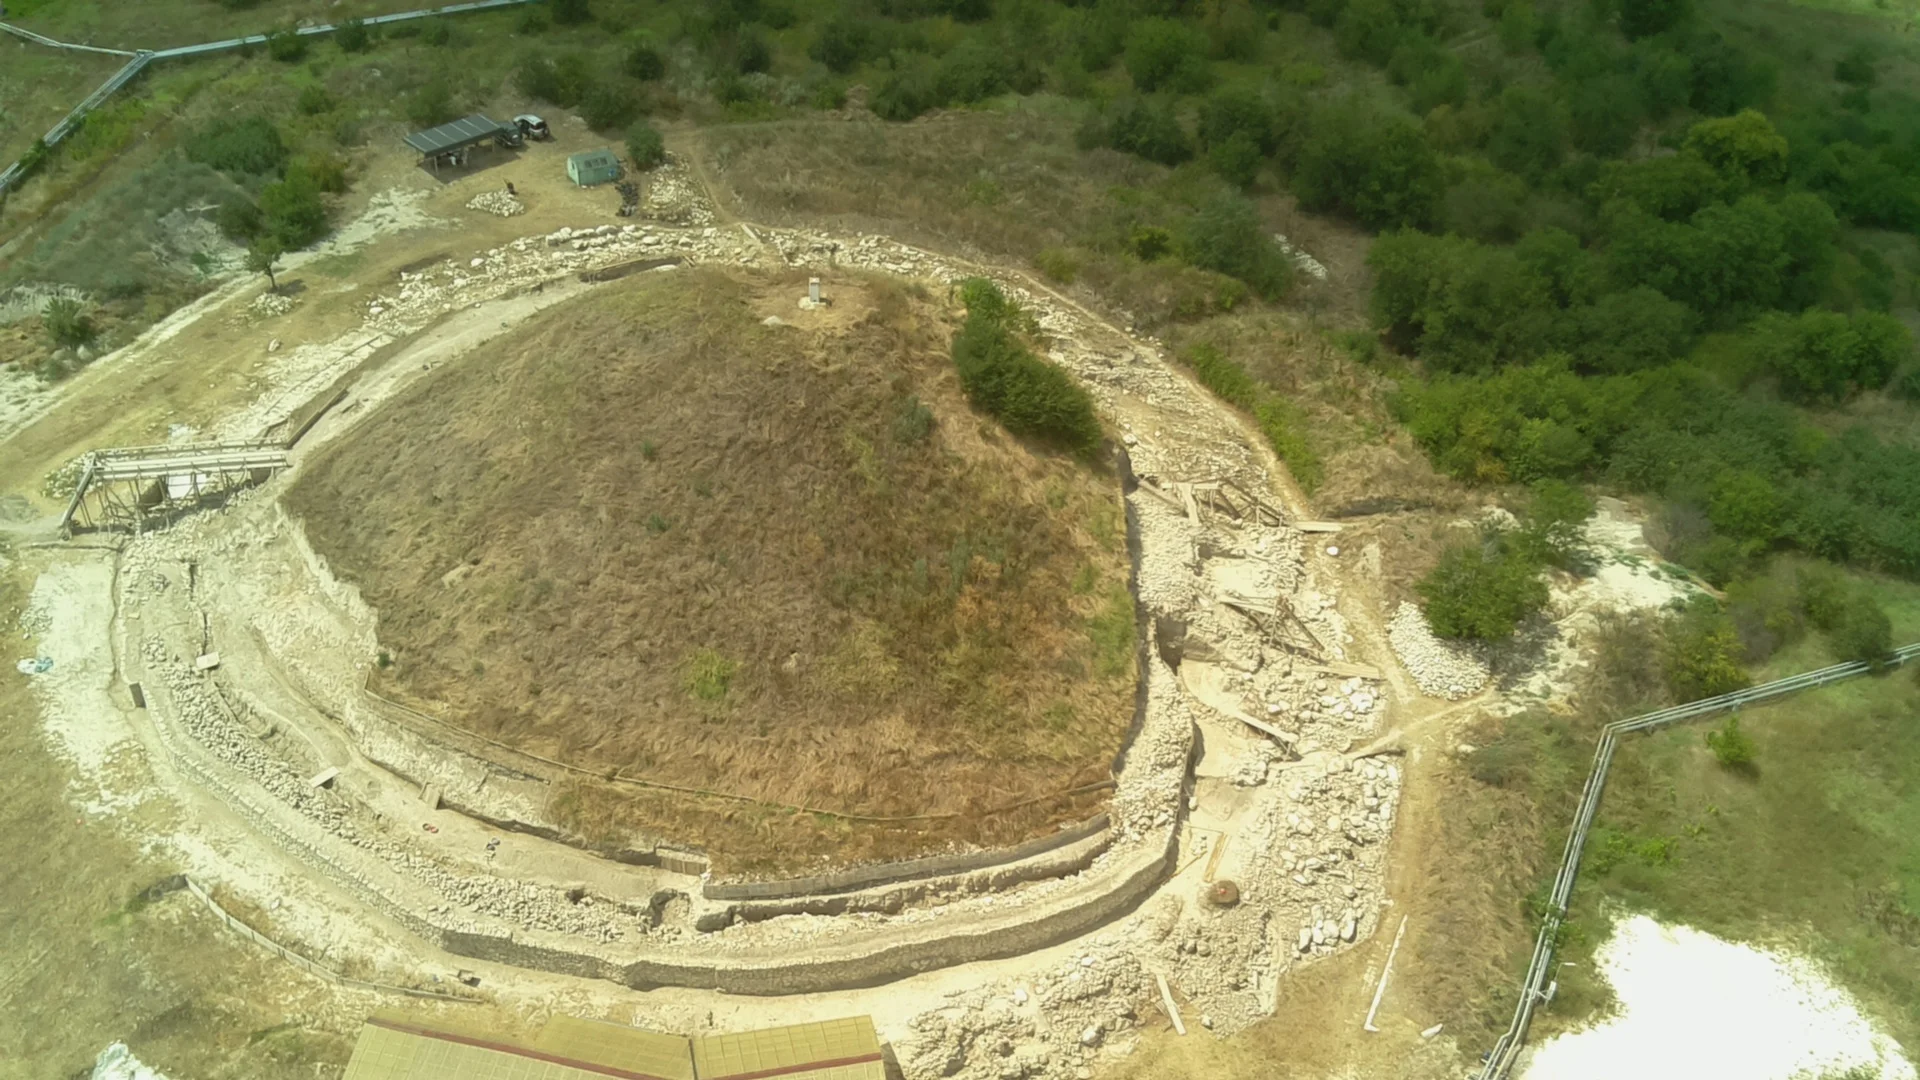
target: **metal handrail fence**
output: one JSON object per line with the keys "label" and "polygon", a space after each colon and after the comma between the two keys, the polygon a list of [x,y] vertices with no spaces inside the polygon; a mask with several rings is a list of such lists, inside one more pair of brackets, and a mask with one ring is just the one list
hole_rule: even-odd
{"label": "metal handrail fence", "polygon": [[[121,50],[61,42],[1,21],[0,30],[48,47],[124,56],[132,58],[44,136],[34,151],[0,170],[0,198],[24,178],[36,156],[43,155],[74,132],[89,112],[101,106],[106,99],[129,83],[153,60],[205,55],[267,43],[269,35],[259,34],[161,50]],[[474,12],[541,2],[541,0],[477,0],[363,19],[364,25],[376,26],[436,16]],[[294,29],[297,36],[315,36],[333,33],[339,26],[329,24]]]}
{"label": "metal handrail fence", "polygon": [[[1564,921],[1586,843],[1598,810],[1620,735],[1651,730],[1876,671],[1875,664],[1859,661],[1834,665],[1726,694],[1610,723],[1602,729],[1592,768],[1583,787],[1579,803],[1511,1023],[1485,1059],[1479,1080],[1505,1080],[1514,1066],[1536,1009],[1551,997],[1552,967],[1559,932]],[[1883,666],[1900,666],[1920,656],[1920,642],[1895,650]]]}

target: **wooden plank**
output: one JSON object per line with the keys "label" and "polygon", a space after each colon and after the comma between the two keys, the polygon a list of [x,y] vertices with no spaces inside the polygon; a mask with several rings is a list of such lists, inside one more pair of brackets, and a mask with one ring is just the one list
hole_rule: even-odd
{"label": "wooden plank", "polygon": [[1141,476],[1139,480],[1139,489],[1149,493],[1177,511],[1184,512],[1184,507],[1180,500],[1169,494],[1151,481]]}
{"label": "wooden plank", "polygon": [[1174,1000],[1167,980],[1164,974],[1156,973],[1155,977],[1164,1008],[1172,1023],[1177,1034],[1183,1036],[1187,1033],[1178,1007]]}
{"label": "wooden plank", "polygon": [[1292,527],[1301,532],[1314,533],[1335,533],[1341,531],[1344,526],[1339,522],[1315,520],[1300,520],[1292,523]]}
{"label": "wooden plank", "polygon": [[1383,678],[1382,672],[1377,668],[1370,665],[1335,661],[1321,664],[1307,664],[1297,665],[1298,669],[1313,672],[1344,677],[1358,677],[1377,680]]}

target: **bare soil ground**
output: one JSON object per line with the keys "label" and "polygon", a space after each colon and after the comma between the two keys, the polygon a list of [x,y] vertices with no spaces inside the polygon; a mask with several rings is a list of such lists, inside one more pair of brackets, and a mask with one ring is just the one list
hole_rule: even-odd
{"label": "bare soil ground", "polygon": [[[1088,811],[1092,798],[1046,800],[1021,813],[982,816],[982,811],[1103,780],[1132,715],[1132,623],[1116,476],[1010,442],[966,409],[942,349],[948,330],[938,307],[886,282],[840,287],[828,312],[797,311],[805,277],[750,278],[688,270],[643,275],[532,319],[474,361],[425,380],[309,466],[288,497],[315,545],[376,609],[390,661],[376,685],[488,735],[548,757],[652,780],[845,813],[884,816],[966,813],[967,818],[852,837],[824,829],[800,852],[790,831],[778,833],[781,859],[899,853],[861,848],[1011,840]],[[737,829],[696,823],[695,841],[740,840]],[[771,856],[756,845],[726,852],[742,863]]]}

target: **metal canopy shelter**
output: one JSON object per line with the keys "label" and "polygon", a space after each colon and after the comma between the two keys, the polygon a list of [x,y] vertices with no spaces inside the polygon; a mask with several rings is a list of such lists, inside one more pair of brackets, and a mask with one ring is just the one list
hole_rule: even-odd
{"label": "metal canopy shelter", "polygon": [[465,152],[479,144],[492,140],[508,143],[519,141],[519,131],[515,125],[496,122],[481,114],[474,114],[455,121],[405,136],[405,142],[437,167],[443,160],[458,163],[464,160]]}

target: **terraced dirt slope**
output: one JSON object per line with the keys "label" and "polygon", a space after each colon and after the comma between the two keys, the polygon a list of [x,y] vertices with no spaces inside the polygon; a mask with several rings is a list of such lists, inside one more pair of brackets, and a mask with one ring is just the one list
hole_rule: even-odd
{"label": "terraced dirt slope", "polygon": [[1092,812],[1098,791],[983,817],[978,812],[1104,779],[1131,719],[1134,637],[1118,482],[1109,470],[1023,448],[964,405],[945,354],[952,328],[940,304],[891,282],[830,281],[831,309],[798,311],[806,280],[685,269],[637,275],[538,317],[489,349],[425,380],[306,467],[287,499],[317,548],[375,607],[387,666],[376,671],[375,687],[534,753],[637,777],[831,811],[881,816],[961,813],[961,818],[870,826],[717,800],[647,797],[598,783],[576,787],[562,802],[585,834],[612,836],[638,830],[705,845],[730,868],[810,865],[816,851],[847,859],[902,855],[959,842],[1008,842]]}

